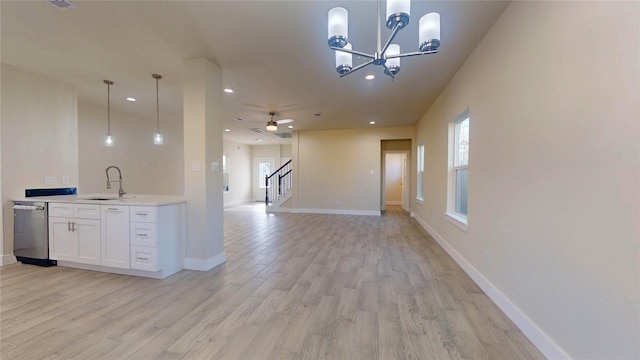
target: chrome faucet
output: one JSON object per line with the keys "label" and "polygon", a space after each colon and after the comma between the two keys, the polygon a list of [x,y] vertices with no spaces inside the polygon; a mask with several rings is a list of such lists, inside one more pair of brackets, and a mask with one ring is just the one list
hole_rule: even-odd
{"label": "chrome faucet", "polygon": [[[111,181],[115,181],[119,182],[119,197],[122,198],[124,194],[126,194],[122,187],[122,177],[121,170],[116,166],[110,166],[105,169],[107,180],[107,184],[106,189],[111,189]],[[119,175],[119,180],[110,180],[109,177],[109,169],[112,169],[110,168],[114,168],[118,171]]]}

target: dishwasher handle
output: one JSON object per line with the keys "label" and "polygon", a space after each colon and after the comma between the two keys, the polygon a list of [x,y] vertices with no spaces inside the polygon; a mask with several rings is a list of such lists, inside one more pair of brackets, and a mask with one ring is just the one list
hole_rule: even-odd
{"label": "dishwasher handle", "polygon": [[15,210],[34,211],[40,211],[45,210],[45,207],[43,206],[31,205],[13,205],[13,209]]}

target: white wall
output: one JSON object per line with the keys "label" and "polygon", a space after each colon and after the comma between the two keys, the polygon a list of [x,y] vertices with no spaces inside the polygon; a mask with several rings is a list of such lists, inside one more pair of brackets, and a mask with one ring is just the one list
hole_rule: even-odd
{"label": "white wall", "polygon": [[[10,256],[13,252],[13,212],[11,198],[16,197],[23,197],[25,188],[36,188],[78,186],[78,161],[77,96],[75,88],[2,63],[1,102],[1,114],[2,198],[4,225],[4,232],[2,248],[2,254]],[[44,176],[56,176],[56,185],[45,185]],[[69,176],[69,184],[62,184],[62,176]]]}
{"label": "white wall", "polygon": [[[161,122],[161,131],[164,136],[164,144],[160,146],[153,144],[153,137],[156,127],[156,118],[140,118],[111,110],[111,132],[116,142],[113,147],[104,147],[104,139],[107,129],[107,107],[98,107],[81,102],[78,107],[79,159],[79,193],[118,193],[118,184],[114,183],[111,190],[106,190],[106,178],[105,169],[111,165],[118,166],[122,172],[124,190],[131,194],[147,194],[180,195],[184,194],[183,149],[183,132],[181,119]],[[117,171],[110,170],[110,179],[117,177]]]}
{"label": "white wall", "polygon": [[[639,265],[640,183],[640,90],[640,2],[512,2],[417,126],[417,142],[425,142],[425,204],[414,203],[413,209],[420,222],[457,257],[461,264],[503,301],[503,309],[514,305],[521,324],[529,324],[528,333],[547,355],[553,357],[567,355],[577,359],[640,359],[640,269]],[[470,145],[468,233],[445,221],[447,185],[447,124],[467,108],[470,114]],[[488,265],[484,260],[486,250],[491,254]]]}
{"label": "white wall", "polygon": [[293,141],[294,177],[292,207],[300,211],[341,212],[353,212],[365,214],[379,214],[381,202],[381,140],[412,139],[416,130],[412,127],[398,127],[393,128],[308,131],[300,131],[295,134]]}
{"label": "white wall", "polygon": [[224,193],[224,207],[237,205],[246,202],[252,201],[252,184],[251,180],[252,170],[252,146],[238,143],[228,140],[223,140],[223,153],[228,156],[229,166],[229,191]]}

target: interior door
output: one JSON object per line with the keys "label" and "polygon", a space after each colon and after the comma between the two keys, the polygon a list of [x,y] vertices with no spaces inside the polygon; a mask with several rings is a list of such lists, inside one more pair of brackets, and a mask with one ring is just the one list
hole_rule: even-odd
{"label": "interior door", "polygon": [[266,189],[265,176],[270,175],[275,169],[275,158],[256,158],[254,161],[254,201],[261,202],[265,201]]}

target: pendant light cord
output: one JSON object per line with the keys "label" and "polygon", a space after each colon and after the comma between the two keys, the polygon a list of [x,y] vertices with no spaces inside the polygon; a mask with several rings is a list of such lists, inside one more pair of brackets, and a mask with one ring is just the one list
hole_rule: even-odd
{"label": "pendant light cord", "polygon": [[103,80],[104,83],[107,84],[108,94],[108,110],[107,108],[108,114],[108,130],[107,135],[111,135],[110,130],[110,87],[113,83],[112,81],[108,80]]}
{"label": "pendant light cord", "polygon": [[159,90],[158,80],[162,78],[162,76],[158,74],[152,74],[152,77],[156,79],[156,102],[157,122],[157,133],[160,133],[159,122]]}

